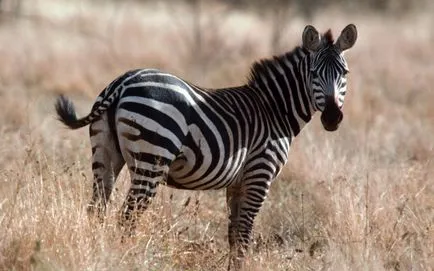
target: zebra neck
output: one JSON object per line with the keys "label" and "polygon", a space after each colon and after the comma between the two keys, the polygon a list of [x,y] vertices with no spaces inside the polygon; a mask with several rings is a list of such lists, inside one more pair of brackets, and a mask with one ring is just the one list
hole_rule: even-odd
{"label": "zebra neck", "polygon": [[299,133],[306,123],[310,121],[314,112],[311,102],[311,98],[308,81],[308,76],[310,59],[308,51],[298,46],[292,51],[280,56],[276,56],[271,59],[266,59],[255,63],[252,68],[248,86],[256,92],[266,112],[270,117],[272,123],[278,126],[279,135],[293,137]]}

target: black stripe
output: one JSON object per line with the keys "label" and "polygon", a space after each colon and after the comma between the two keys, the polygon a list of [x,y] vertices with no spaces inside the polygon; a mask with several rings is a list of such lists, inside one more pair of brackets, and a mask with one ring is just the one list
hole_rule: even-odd
{"label": "black stripe", "polygon": [[200,168],[203,163],[204,157],[202,152],[201,151],[199,146],[197,145],[196,144],[193,137],[192,137],[191,133],[188,133],[186,138],[185,141],[185,145],[189,147],[194,153],[195,154],[196,162],[193,168],[188,172],[179,178],[180,179],[186,178],[192,175]]}
{"label": "black stripe", "polygon": [[151,119],[156,122],[163,127],[169,130],[182,142],[183,137],[185,136],[181,128],[172,118],[160,111],[152,107],[147,105],[134,102],[123,102],[119,105],[119,109],[123,109],[127,111],[136,113],[137,114]]}
{"label": "black stripe", "polygon": [[136,84],[144,82],[159,82],[173,85],[177,85],[181,87],[185,87],[184,85],[185,83],[179,79],[174,76],[167,74],[161,73],[160,71],[156,70],[147,70],[140,74],[146,75],[144,76],[136,76],[124,82],[123,86],[127,87],[133,84]]}
{"label": "black stripe", "polygon": [[92,170],[95,170],[101,168],[105,168],[104,164],[96,161],[92,163]]}
{"label": "black stripe", "polygon": [[151,189],[155,189],[158,185],[158,183],[156,182],[152,182],[147,180],[133,179],[132,181],[132,185],[147,186]]}
{"label": "black stripe", "polygon": [[169,139],[158,133],[147,129],[141,126],[137,123],[131,120],[124,118],[119,118],[118,121],[124,123],[129,126],[139,131],[141,134],[137,135],[126,133],[122,133],[121,135],[130,141],[134,141],[143,140],[152,144],[160,147],[165,149],[171,153],[176,156],[179,152],[179,148]]}
{"label": "black stripe", "polygon": [[89,131],[90,137],[92,137],[100,133],[101,132],[103,131],[98,129],[93,129],[92,126],[93,125],[89,126]]}
{"label": "black stripe", "polygon": [[169,164],[173,161],[170,159],[169,159],[153,154],[145,152],[134,152],[130,150],[127,150],[128,153],[135,159],[139,161],[146,162],[152,164],[157,164],[162,166],[165,165],[171,165]]}
{"label": "black stripe", "polygon": [[129,167],[129,169],[136,174],[139,175],[146,177],[153,178],[159,177],[163,176],[164,172],[165,171],[159,170],[161,171],[153,171],[136,167],[134,166]]}
{"label": "black stripe", "polygon": [[[268,170],[266,171],[272,172],[274,171],[271,166],[270,166],[266,164],[261,162],[261,163],[256,164],[248,168],[245,172],[246,173],[253,172],[254,170],[263,169]],[[256,158],[258,159],[261,157]],[[272,159],[271,161],[273,161]]]}
{"label": "black stripe", "polygon": [[[176,92],[169,88],[154,86],[150,87],[142,86],[136,86],[134,87],[127,87],[123,93],[123,97],[140,97],[147,98],[164,103],[172,105],[182,113],[186,119],[189,119],[189,115],[188,115],[191,110],[191,105],[188,101],[185,96],[177,92]],[[163,77],[160,77],[160,81]],[[141,82],[146,82],[145,80]],[[155,82],[160,82],[159,80]],[[189,90],[185,89],[187,92]]]}
{"label": "black stripe", "polygon": [[[295,110],[297,110],[298,114],[305,122],[309,121],[311,117],[307,113],[307,115],[303,113],[302,107],[300,101],[304,103],[308,109],[308,101],[303,99],[303,97],[299,98],[299,94],[301,95],[304,91],[305,90],[301,88],[305,86],[302,84],[303,80],[303,79],[300,72],[297,68],[297,64],[293,58],[288,58],[289,61],[294,68],[293,68],[295,79],[292,75],[288,77],[288,79],[290,83],[292,91],[291,94],[292,94],[294,98],[294,102]],[[296,88],[297,84],[295,83],[299,83],[299,85],[300,89]],[[298,132],[294,134],[298,134],[300,130],[298,128]]]}

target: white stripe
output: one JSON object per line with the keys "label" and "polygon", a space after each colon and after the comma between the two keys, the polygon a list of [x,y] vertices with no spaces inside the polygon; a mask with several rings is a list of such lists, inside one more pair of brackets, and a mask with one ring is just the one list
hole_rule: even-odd
{"label": "white stripe", "polygon": [[[176,135],[170,130],[165,127],[161,126],[159,123],[152,119],[139,114],[127,110],[123,108],[119,108],[117,114],[117,119],[122,118],[130,119],[136,123],[140,126],[146,129],[154,132],[158,134],[163,137],[170,139],[173,143],[173,144],[179,148],[182,146],[182,143]],[[118,122],[118,126],[121,123],[124,125],[128,125],[123,122]],[[133,129],[137,131],[134,127],[130,127]],[[146,141],[146,138],[142,139]],[[134,134],[137,135],[139,134]]]}
{"label": "white stripe", "polygon": [[153,99],[135,96],[122,97],[122,98],[119,102],[118,106],[125,102],[131,102],[146,105],[155,109],[171,118],[175,122],[176,122],[179,127],[182,131],[185,136],[188,132],[187,121],[184,115],[176,107],[171,104],[161,102]]}

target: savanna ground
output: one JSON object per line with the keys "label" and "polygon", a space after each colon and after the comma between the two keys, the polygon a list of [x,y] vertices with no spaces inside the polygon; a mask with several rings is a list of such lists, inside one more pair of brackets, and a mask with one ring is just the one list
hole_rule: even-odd
{"label": "savanna ground", "polygon": [[[343,123],[337,133],[324,132],[317,115],[294,142],[287,166],[274,184],[267,200],[256,221],[252,248],[247,259],[246,270],[434,270],[434,53],[433,10],[428,8],[397,14],[345,11],[335,7],[324,8],[308,20],[291,11],[280,21],[284,24],[277,46],[273,41],[273,18],[266,12],[229,8],[225,5],[206,2],[200,8],[177,4],[94,1],[22,1],[19,16],[7,12],[0,15],[0,270],[225,270],[227,265],[227,218],[224,191],[191,192],[161,187],[156,198],[139,223],[138,236],[121,244],[117,221],[118,210],[124,198],[128,177],[124,171],[119,178],[105,224],[100,224],[86,216],[86,207],[91,191],[90,149],[87,129],[69,131],[56,121],[53,109],[54,98],[62,92],[75,101],[80,116],[87,114],[97,94],[114,78],[129,69],[140,67],[156,67],[175,74],[203,86],[218,87],[241,84],[248,74],[249,66],[254,60],[271,54],[271,48],[279,53],[300,43],[302,30],[307,22],[324,31],[331,27],[336,36],[350,22],[357,24],[359,36],[356,46],[347,53],[350,73]],[[4,9],[12,8],[3,0]]]}

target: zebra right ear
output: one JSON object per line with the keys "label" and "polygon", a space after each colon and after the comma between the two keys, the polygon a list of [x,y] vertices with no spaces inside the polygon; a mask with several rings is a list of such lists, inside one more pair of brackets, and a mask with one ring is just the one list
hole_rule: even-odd
{"label": "zebra right ear", "polygon": [[318,31],[313,26],[309,25],[307,25],[304,30],[302,36],[303,47],[311,51],[316,51],[318,48],[320,44],[320,36]]}

